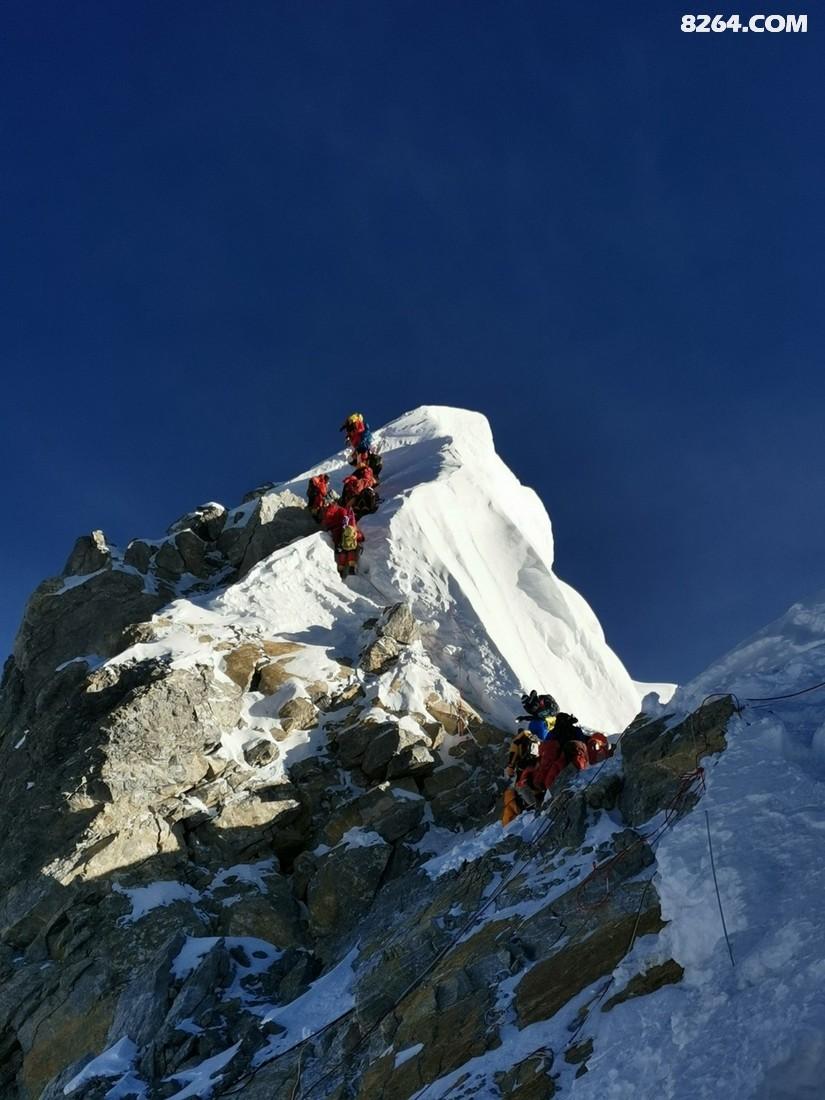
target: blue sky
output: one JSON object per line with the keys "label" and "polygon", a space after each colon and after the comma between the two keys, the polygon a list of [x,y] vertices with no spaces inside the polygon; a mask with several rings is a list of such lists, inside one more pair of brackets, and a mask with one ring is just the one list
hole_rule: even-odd
{"label": "blue sky", "polygon": [[4,479],[0,651],[8,652],[26,596],[43,576],[59,571],[77,534],[101,526],[114,541],[161,533],[172,519],[204,498],[234,502],[253,484],[288,476],[338,447],[337,425],[353,405],[379,424],[420,403],[466,405],[489,415],[501,455],[543,497],[555,525],[558,572],[589,598],[617,652],[637,678],[684,680],[787,605],[824,585],[823,246],[822,37],[813,12],[808,35],[686,35],[678,28],[685,3],[420,2],[32,3],[6,3],[0,45],[0,125],[2,129],[0,351],[4,382],[0,450]]}

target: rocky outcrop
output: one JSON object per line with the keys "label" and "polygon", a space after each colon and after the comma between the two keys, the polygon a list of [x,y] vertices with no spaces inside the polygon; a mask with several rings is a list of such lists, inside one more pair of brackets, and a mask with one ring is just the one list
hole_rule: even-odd
{"label": "rocky outcrop", "polygon": [[317,525],[300,497],[289,491],[278,493],[261,490],[261,495],[254,498],[253,508],[242,509],[231,516],[217,541],[218,548],[230,564],[237,569],[240,576],[244,576],[253,566],[276,550],[297,538],[317,532]]}
{"label": "rocky outcrop", "polygon": [[199,506],[181,517],[168,527],[167,534],[172,535],[188,530],[207,543],[213,543],[218,539],[226,523],[228,515],[227,509],[220,503],[210,502]]}
{"label": "rocky outcrop", "polygon": [[[104,1051],[125,1042],[134,1081],[154,1100],[183,1091],[197,1067],[216,1065],[211,1091],[259,1100],[323,1082],[324,1094],[371,1100],[404,1100],[445,1074],[457,1073],[464,1094],[535,1100],[557,1095],[600,1054],[597,1014],[681,980],[681,966],[658,948],[647,954],[633,946],[662,929],[653,854],[639,826],[680,794],[683,776],[706,754],[723,750],[733,701],[716,698],[683,722],[640,717],[623,738],[622,751],[575,791],[564,773],[547,816],[524,830],[496,824],[507,733],[488,723],[434,673],[430,695],[404,680],[409,668],[427,669],[419,628],[407,603],[396,603],[365,623],[357,599],[347,645],[298,634],[267,639],[263,618],[212,625],[210,593],[315,526],[298,496],[264,487],[231,513],[218,504],[204,505],[179,518],[159,541],[132,540],[123,556],[96,532],[77,543],[63,576],[47,582],[32,597],[0,690],[0,1090],[10,1100],[57,1100],[80,1071]],[[164,603],[189,590],[203,593],[204,618],[157,614]],[[115,1081],[92,1074],[70,1094],[77,1100],[101,1100]],[[307,1003],[320,1037],[289,1031]],[[520,1045],[512,1064],[495,1059],[517,1031]],[[402,713],[398,701],[407,694],[422,712]],[[680,798],[679,813],[690,812],[691,797]],[[618,969],[633,949],[634,966]]]}
{"label": "rocky outcrop", "polygon": [[[684,775],[696,769],[703,757],[725,750],[726,744],[725,733],[729,719],[736,711],[736,704],[732,696],[721,696],[709,700],[681,722],[673,724],[668,716],[652,719],[643,715],[636,719],[622,738],[623,786],[619,802],[625,820],[633,826],[645,821],[656,811],[669,805],[677,794]],[[691,796],[682,809],[688,809],[697,796]]]}
{"label": "rocky outcrop", "polygon": [[387,608],[374,627],[371,639],[363,650],[360,663],[362,668],[371,673],[381,672],[397,659],[405,646],[412,644],[419,636],[419,627],[408,604],[400,603]]}
{"label": "rocky outcrop", "polygon": [[101,530],[97,530],[88,535],[78,538],[63,570],[63,576],[82,576],[91,574],[110,567],[112,562],[111,551]]}

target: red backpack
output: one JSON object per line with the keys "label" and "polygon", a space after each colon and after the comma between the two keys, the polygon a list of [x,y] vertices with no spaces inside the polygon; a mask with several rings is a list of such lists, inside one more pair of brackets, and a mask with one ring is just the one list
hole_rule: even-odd
{"label": "red backpack", "polygon": [[590,765],[599,764],[613,755],[613,750],[606,736],[603,733],[597,732],[588,737],[587,746],[587,751]]}

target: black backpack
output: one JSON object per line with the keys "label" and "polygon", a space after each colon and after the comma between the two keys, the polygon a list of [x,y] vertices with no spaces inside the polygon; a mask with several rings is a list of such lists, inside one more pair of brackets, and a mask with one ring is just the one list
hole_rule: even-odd
{"label": "black backpack", "polygon": [[533,717],[538,718],[545,718],[557,714],[559,710],[556,700],[549,694],[538,694],[535,690],[527,694],[522,695],[521,700],[526,712]]}
{"label": "black backpack", "polygon": [[574,739],[578,739],[582,733],[576,717],[563,712],[558,712],[555,717],[555,722],[552,729],[553,735],[562,743]]}

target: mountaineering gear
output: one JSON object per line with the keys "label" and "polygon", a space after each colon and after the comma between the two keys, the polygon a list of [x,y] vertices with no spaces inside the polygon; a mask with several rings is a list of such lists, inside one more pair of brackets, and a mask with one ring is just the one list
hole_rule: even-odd
{"label": "mountaineering gear", "polygon": [[[540,743],[538,763],[524,770],[516,784],[519,795],[523,797],[527,791],[543,794],[555,781],[566,765],[570,764],[578,771],[584,770],[591,764],[588,735],[580,728],[574,716],[561,712],[546,721],[549,726],[552,721],[551,733]],[[604,735],[599,734],[600,741],[594,748],[594,752],[604,752]]]}
{"label": "mountaineering gear", "polygon": [[516,792],[511,786],[504,790],[503,801],[503,806],[501,820],[501,825],[506,826],[520,814],[521,810]]}
{"label": "mountaineering gear", "polygon": [[345,431],[349,445],[353,448],[353,451],[357,451],[364,437],[368,432],[368,428],[362,413],[352,413],[346,419],[342,425],[340,430]]}
{"label": "mountaineering gear", "polygon": [[529,721],[527,728],[532,735],[540,741],[544,741],[550,736],[554,719],[534,718]]}
{"label": "mountaineering gear", "polygon": [[358,546],[358,533],[354,524],[346,523],[342,529],[339,544],[341,550],[347,552],[356,550]]}
{"label": "mountaineering gear", "polygon": [[383,460],[380,454],[373,450],[368,453],[367,458],[367,462],[374,475],[376,485],[378,484],[383,466]]}
{"label": "mountaineering gear", "polygon": [[375,478],[370,466],[364,466],[358,468],[355,472],[347,476],[343,481],[342,500],[346,501],[356,496],[365,489],[374,487],[375,483]]}
{"label": "mountaineering gear", "polygon": [[319,519],[322,509],[335,501],[336,497],[329,485],[329,478],[327,474],[322,474],[314,477],[309,481],[306,495],[309,509],[316,519]]}
{"label": "mountaineering gear", "polygon": [[343,578],[356,572],[364,536],[358,527],[355,515],[352,509],[337,503],[328,506],[321,512],[321,524],[324,530],[329,532],[333,540],[336,562],[340,576]]}
{"label": "mountaineering gear", "polygon": [[501,822],[505,826],[522,812],[522,805],[519,796],[514,787],[524,770],[536,763],[539,749],[539,743],[529,731],[524,729],[519,729],[511,742],[506,770],[506,775],[512,780],[514,784],[505,789]]}
{"label": "mountaineering gear", "polygon": [[373,442],[373,436],[371,430],[364,424],[364,430],[357,444],[354,445],[357,453],[368,453],[371,451]]}
{"label": "mountaineering gear", "polygon": [[606,736],[603,733],[595,732],[588,737],[586,745],[588,754],[589,762],[592,765],[599,764],[613,755],[615,749],[610,744]]}
{"label": "mountaineering gear", "polygon": [[528,716],[536,718],[543,718],[555,715],[559,710],[559,706],[551,694],[538,694],[534,689],[528,694],[523,694],[521,697],[522,704]]}
{"label": "mountaineering gear", "polygon": [[351,507],[359,519],[366,515],[377,511],[379,500],[374,488],[375,480],[372,470],[368,466],[364,466],[344,479],[341,502]]}
{"label": "mountaineering gear", "polygon": [[337,534],[343,526],[346,520],[349,509],[336,502],[328,505],[323,508],[321,512],[321,524],[324,530],[328,531],[333,535],[333,539],[337,542]]}
{"label": "mountaineering gear", "polygon": [[524,768],[533,764],[538,753],[538,743],[528,730],[520,729],[511,742],[506,770],[508,775],[519,775]]}

